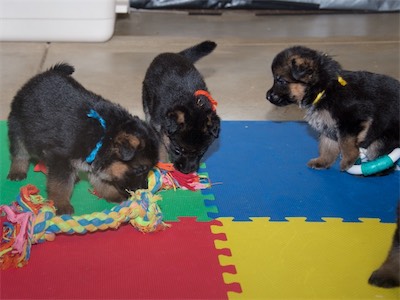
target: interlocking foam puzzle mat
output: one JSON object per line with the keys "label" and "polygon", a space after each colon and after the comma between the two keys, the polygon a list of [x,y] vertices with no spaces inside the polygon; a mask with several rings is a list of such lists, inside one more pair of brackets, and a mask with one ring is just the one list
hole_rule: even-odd
{"label": "interlocking foam puzzle mat", "polygon": [[[318,171],[307,168],[306,162],[318,154],[318,142],[314,132],[304,122],[223,121],[220,137],[207,153],[200,171],[207,174],[213,184],[210,189],[196,192],[177,190],[161,191],[163,198],[160,204],[166,222],[173,226],[165,231],[143,235],[128,224],[117,229],[81,235],[58,235],[54,241],[33,246],[29,262],[24,268],[1,271],[0,299],[400,299],[400,289],[384,289],[367,285],[368,277],[384,260],[389,249],[395,228],[395,212],[400,193],[399,171],[383,177],[359,177],[340,172],[337,163],[329,170]],[[9,164],[6,122],[0,121],[0,202],[6,205],[15,199],[20,187],[29,183],[36,185],[45,197],[45,175],[30,170],[27,179],[21,182],[6,181]],[[114,206],[90,194],[91,187],[84,178],[76,184],[72,201],[78,215]]]}

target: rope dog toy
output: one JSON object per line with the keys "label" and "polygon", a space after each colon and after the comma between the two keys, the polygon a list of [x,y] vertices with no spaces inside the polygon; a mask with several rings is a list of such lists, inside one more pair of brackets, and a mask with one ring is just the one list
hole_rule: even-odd
{"label": "rope dog toy", "polygon": [[361,147],[360,152],[360,158],[361,162],[360,164],[356,164],[351,167],[347,170],[348,173],[354,175],[362,175],[367,176],[375,174],[383,171],[392,167],[400,158],[400,148],[394,149],[390,154],[382,156],[372,161],[368,161],[365,152],[367,151]]}
{"label": "rope dog toy", "polygon": [[[180,177],[182,173],[175,171],[171,164],[164,164],[151,170],[148,177],[148,189],[131,192],[129,199],[111,209],[80,216],[63,215],[57,216],[53,201],[45,199],[39,195],[39,191],[34,185],[27,185],[21,188],[17,200],[9,206],[5,205],[0,205],[0,217],[5,215],[0,221],[0,226],[3,230],[0,245],[0,269],[6,269],[14,267],[22,267],[27,264],[30,257],[31,245],[54,240],[56,234],[61,233],[72,234],[76,233],[83,234],[100,230],[117,229],[121,224],[129,222],[134,228],[143,233],[158,232],[171,227],[162,221],[162,213],[157,203],[162,196],[154,194],[162,189],[182,188],[194,190],[209,187],[209,182],[203,182],[200,176],[195,173],[189,174],[185,177]],[[42,171],[46,171],[43,167],[38,167]]]}

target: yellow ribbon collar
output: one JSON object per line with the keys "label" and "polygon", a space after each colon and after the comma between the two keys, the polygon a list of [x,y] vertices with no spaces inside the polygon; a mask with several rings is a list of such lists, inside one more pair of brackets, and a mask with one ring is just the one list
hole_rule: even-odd
{"label": "yellow ribbon collar", "polygon": [[[316,105],[321,99],[325,93],[325,90],[324,90],[319,93],[318,93],[316,97],[312,103],[312,105]],[[339,85],[346,86],[347,84],[347,82],[342,78],[344,77],[338,76],[337,81],[341,84]]]}

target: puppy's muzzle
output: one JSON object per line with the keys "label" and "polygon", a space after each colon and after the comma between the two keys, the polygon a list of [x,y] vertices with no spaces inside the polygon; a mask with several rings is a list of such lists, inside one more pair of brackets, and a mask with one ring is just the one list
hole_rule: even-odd
{"label": "puppy's muzzle", "polygon": [[274,89],[270,89],[267,93],[265,98],[273,104],[279,106],[285,106],[291,104],[292,102],[287,100],[284,98],[282,98],[277,94],[272,90]]}
{"label": "puppy's muzzle", "polygon": [[189,174],[190,173],[195,172],[198,170],[200,162],[200,158],[198,157],[184,157],[182,156],[174,162],[174,167],[175,165],[176,169],[185,174]]}

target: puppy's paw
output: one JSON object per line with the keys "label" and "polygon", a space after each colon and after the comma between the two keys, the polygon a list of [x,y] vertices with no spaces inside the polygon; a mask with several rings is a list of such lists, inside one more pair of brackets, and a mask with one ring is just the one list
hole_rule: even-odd
{"label": "puppy's paw", "polygon": [[350,160],[342,159],[340,163],[340,169],[341,171],[345,171],[347,170],[354,165],[355,161],[354,160]]}
{"label": "puppy's paw", "polygon": [[9,175],[8,173],[7,179],[11,180],[12,181],[20,181],[26,178],[27,177],[27,173],[23,172],[12,172],[10,171]]}
{"label": "puppy's paw", "polygon": [[368,281],[369,284],[374,285],[379,287],[388,288],[398,287],[400,285],[399,278],[399,274],[395,272],[392,271],[394,270],[388,270],[384,268],[381,268],[373,272]]}
{"label": "puppy's paw", "polygon": [[313,169],[321,170],[324,169],[328,169],[330,166],[330,164],[325,161],[325,160],[320,157],[312,159],[307,163],[307,166]]}
{"label": "puppy's paw", "polygon": [[72,205],[70,203],[66,203],[64,204],[60,204],[56,205],[56,214],[58,215],[62,215],[67,214],[72,215],[74,213],[74,209]]}

